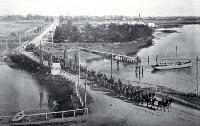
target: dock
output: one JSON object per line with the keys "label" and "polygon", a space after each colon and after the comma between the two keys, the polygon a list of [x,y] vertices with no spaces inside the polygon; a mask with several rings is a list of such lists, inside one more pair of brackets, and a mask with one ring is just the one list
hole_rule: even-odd
{"label": "dock", "polygon": [[126,62],[132,64],[141,63],[141,58],[137,56],[133,57],[119,54],[106,52],[95,50],[84,48],[80,48],[80,50],[86,52],[95,54],[100,55],[107,58],[112,58],[114,60],[122,62]]}

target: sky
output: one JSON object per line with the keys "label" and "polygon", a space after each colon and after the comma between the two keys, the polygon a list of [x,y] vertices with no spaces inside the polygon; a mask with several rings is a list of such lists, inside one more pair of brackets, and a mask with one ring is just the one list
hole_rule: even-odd
{"label": "sky", "polygon": [[200,0],[0,0],[0,15],[16,14],[25,15],[30,14],[28,13],[34,14],[49,15],[53,16],[64,15],[94,15],[98,16],[109,15],[119,15],[134,16],[138,16],[139,12],[142,16],[200,16]]}

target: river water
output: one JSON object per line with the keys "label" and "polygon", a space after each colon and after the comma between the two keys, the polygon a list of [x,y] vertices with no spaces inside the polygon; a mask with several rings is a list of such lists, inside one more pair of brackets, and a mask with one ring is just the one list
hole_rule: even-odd
{"label": "river water", "polygon": [[[53,102],[54,101],[50,98],[51,94],[43,87],[39,86],[39,85],[32,76],[31,74],[23,70],[11,68],[7,65],[3,63],[0,62],[0,116],[5,115],[12,115],[16,112],[20,111],[21,110],[35,112],[42,110],[49,111],[49,104]],[[1,54],[5,49],[5,40],[7,37],[8,41],[8,47],[9,49],[18,46],[18,37],[16,36],[18,33],[22,33],[30,29],[43,24],[43,22],[22,23],[8,22],[2,22],[1,20],[0,24],[0,28],[4,30],[0,30],[0,57],[1,59]]]}
{"label": "river water", "polygon": [[0,93],[0,115],[9,115],[13,112],[16,112],[21,110],[28,111],[32,111],[44,109],[47,109],[47,100],[46,93],[37,83],[32,77],[33,76],[29,73],[19,69],[14,69],[9,67],[9,66],[1,64],[0,67]]}
{"label": "river water", "polygon": [[[120,68],[118,71],[116,62],[113,63],[113,76],[122,78],[128,80],[140,81],[146,83],[165,86],[172,87],[177,90],[195,92],[197,88],[196,77],[197,73],[196,60],[195,60],[197,55],[200,55],[200,25],[186,25],[180,28],[173,28],[169,30],[176,30],[176,33],[162,33],[160,30],[162,29],[157,29],[154,34],[155,37],[153,41],[153,46],[141,49],[137,54],[138,56],[142,57],[142,66],[144,66],[144,72],[143,77],[136,76],[135,69],[136,65],[129,65],[125,63],[120,63]],[[158,62],[172,62],[176,59],[191,59],[193,63],[191,68],[168,70],[153,71],[150,65],[156,64],[156,55],[158,55]],[[86,64],[91,68],[106,74],[110,76],[111,70],[111,64],[109,59],[99,58],[94,58],[94,60],[90,59],[91,60],[86,60]],[[148,55],[150,58],[150,64],[148,65],[147,59]],[[177,56],[176,53],[176,45],[177,47]]]}

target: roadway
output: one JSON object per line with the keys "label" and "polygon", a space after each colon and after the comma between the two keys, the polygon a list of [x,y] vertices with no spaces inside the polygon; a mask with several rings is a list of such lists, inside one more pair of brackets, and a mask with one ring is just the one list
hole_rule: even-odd
{"label": "roadway", "polygon": [[27,52],[23,49],[25,49],[27,45],[32,44],[36,44],[34,45],[39,46],[41,41],[43,41],[48,33],[51,32],[53,34],[55,32],[56,26],[60,25],[59,24],[59,20],[57,19],[48,27],[38,36],[31,41],[30,42],[28,41],[23,43],[11,52],[13,53],[11,54],[19,53],[24,55],[28,57],[37,62],[40,62],[39,58],[35,57],[32,53]]}
{"label": "roadway", "polygon": [[38,36],[31,41],[30,42],[28,41],[23,43],[18,47],[14,50],[14,52],[17,51],[21,52],[28,44],[35,44],[37,46],[41,45],[40,44],[40,43],[49,32],[55,32],[56,26],[60,25],[59,24],[59,20],[57,19],[55,19],[55,21]]}

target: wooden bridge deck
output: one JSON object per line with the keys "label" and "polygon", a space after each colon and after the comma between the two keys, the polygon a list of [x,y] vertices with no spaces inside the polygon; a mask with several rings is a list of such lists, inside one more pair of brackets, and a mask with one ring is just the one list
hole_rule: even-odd
{"label": "wooden bridge deck", "polygon": [[132,64],[136,63],[140,63],[141,61],[140,57],[137,56],[135,57],[128,56],[119,54],[106,52],[95,50],[84,48],[80,48],[80,50],[86,52],[95,54],[103,56],[109,58],[113,58],[111,59],[123,62],[132,63]]}

